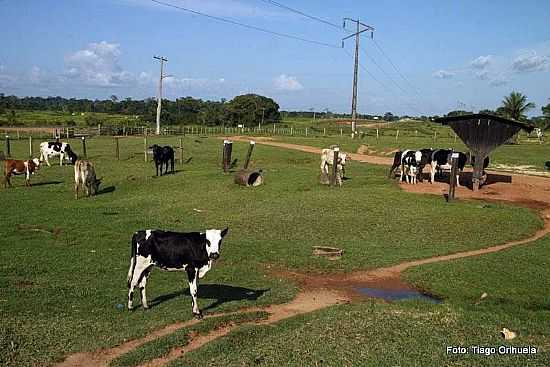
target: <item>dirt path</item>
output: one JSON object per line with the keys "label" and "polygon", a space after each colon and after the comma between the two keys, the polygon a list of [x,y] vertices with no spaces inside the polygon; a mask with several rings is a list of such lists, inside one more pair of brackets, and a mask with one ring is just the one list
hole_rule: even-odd
{"label": "dirt path", "polygon": [[[348,302],[359,296],[356,289],[367,286],[382,289],[411,289],[410,285],[401,280],[402,272],[412,267],[433,263],[458,259],[497,252],[516,246],[528,244],[550,234],[550,180],[546,178],[509,174],[505,176],[497,173],[491,173],[486,187],[475,193],[465,187],[457,188],[456,195],[461,198],[509,202],[537,210],[544,222],[544,227],[528,238],[482,249],[474,250],[410,261],[387,267],[347,274],[306,274],[279,270],[276,275],[292,279],[300,284],[302,289],[295,299],[288,303],[260,308],[256,307],[245,309],[238,312],[250,312],[263,310],[269,313],[268,319],[258,322],[251,322],[247,324],[272,324],[290,317],[319,310],[333,305]],[[128,341],[118,346],[93,352],[75,353],[56,366],[75,367],[107,366],[114,359],[133,350],[146,343],[184,328],[197,324],[197,319],[169,325],[155,331],[142,338]],[[212,341],[227,335],[239,325],[229,324],[216,329],[205,335],[194,335],[188,345],[173,348],[167,355],[147,362],[143,366],[154,367],[163,366],[189,352],[195,350]],[[447,184],[437,182],[433,184],[424,183],[416,185],[401,184],[401,188],[409,192],[439,195],[445,194],[449,188]],[[271,141],[267,139],[256,139],[257,143],[318,154],[320,148]],[[352,160],[389,166],[392,162],[391,158],[377,157],[358,154],[352,154]],[[208,318],[238,313],[208,314]],[[231,137],[235,141],[247,141],[251,138]]]}

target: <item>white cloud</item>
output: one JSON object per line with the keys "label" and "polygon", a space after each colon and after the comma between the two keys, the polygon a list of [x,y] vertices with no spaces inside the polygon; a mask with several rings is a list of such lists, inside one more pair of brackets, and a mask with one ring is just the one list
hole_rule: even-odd
{"label": "white cloud", "polygon": [[450,79],[454,77],[455,73],[454,73],[450,71],[442,70],[438,70],[432,74],[432,76],[438,79]]}
{"label": "white cloud", "polygon": [[550,65],[549,58],[545,56],[539,56],[534,50],[528,54],[524,54],[519,56],[513,61],[512,66],[513,70],[520,73],[525,72],[544,71],[550,69]]}
{"label": "white cloud", "polygon": [[480,56],[470,62],[470,64],[473,68],[480,69],[484,69],[490,65],[492,61],[492,56],[490,55],[486,55],[488,56]]}
{"label": "white cloud", "polygon": [[302,84],[298,81],[296,77],[290,76],[285,75],[287,74],[281,74],[281,75],[274,79],[274,84],[276,89],[280,90],[295,91],[303,89],[303,88]]}
{"label": "white cloud", "polygon": [[116,86],[132,81],[134,79],[131,73],[123,70],[119,63],[119,59],[121,52],[118,44],[110,43],[103,41],[101,43],[90,43],[87,49],[77,51],[66,57],[65,61],[66,69],[65,75],[70,78],[79,80],[85,84],[95,86],[107,87]]}
{"label": "white cloud", "polygon": [[488,80],[489,78],[489,72],[485,70],[482,70],[477,72],[476,71],[475,76],[476,78],[482,80]]}

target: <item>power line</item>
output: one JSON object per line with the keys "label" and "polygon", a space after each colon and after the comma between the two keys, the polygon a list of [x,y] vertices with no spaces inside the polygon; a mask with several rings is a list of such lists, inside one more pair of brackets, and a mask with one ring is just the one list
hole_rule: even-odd
{"label": "power line", "polygon": [[393,68],[400,76],[405,82],[409,84],[413,90],[417,93],[419,93],[415,86],[406,78],[392,61],[391,59],[384,51],[375,39],[372,39],[372,40],[377,48],[386,59]]}
{"label": "power line", "polygon": [[[382,82],[377,78],[365,67],[360,63],[359,64],[359,65],[363,71],[364,71],[375,81],[379,84],[385,89],[389,92],[396,97],[398,97],[398,95],[394,94],[387,86],[387,85]],[[407,106],[413,110],[418,114],[422,114],[417,108],[400,98],[406,106]],[[346,49],[343,50],[351,57],[353,57],[353,55]]]}
{"label": "power line", "polygon": [[295,13],[303,16],[312,20],[314,20],[330,26],[340,30],[342,30],[341,26],[331,22],[323,19],[316,16],[310,15],[299,10],[290,7],[272,0],[260,0],[262,1],[281,8]]}
{"label": "power line", "polygon": [[176,5],[157,0],[149,0],[162,6],[170,7],[197,15],[238,26],[257,31],[277,36],[296,40],[304,42],[318,45],[333,48],[340,48],[339,46],[319,41],[312,40],[284,33],[273,31],[255,26],[243,23],[238,22],[233,20],[212,15],[208,14],[198,11]]}
{"label": "power line", "polygon": [[[372,63],[376,65],[379,70],[396,86],[404,95],[409,95],[409,93],[394,79],[392,77],[389,73],[376,62],[374,58],[369,55],[362,47],[361,49],[365,55]],[[422,101],[416,101],[418,102],[416,103],[420,102]]]}

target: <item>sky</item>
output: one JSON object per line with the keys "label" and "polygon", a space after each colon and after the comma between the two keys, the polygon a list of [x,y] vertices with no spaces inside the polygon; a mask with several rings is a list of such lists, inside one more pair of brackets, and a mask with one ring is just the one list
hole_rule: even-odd
{"label": "sky", "polygon": [[537,107],[530,115],[541,115],[540,107],[550,103],[550,0],[459,0],[389,0],[380,2],[343,0],[280,0],[276,2],[325,20],[333,25],[313,20],[274,5],[271,0],[158,0],[164,3],[186,8],[252,26],[317,42],[311,43],[222,22],[148,0],[100,0],[86,1],[64,0],[0,0],[0,93],[21,96],[55,96],[102,99],[111,97],[140,99],[157,96],[160,67],[154,55],[166,57],[164,87],[164,97],[172,99],[188,96],[212,100],[231,99],[238,94],[255,93],[271,97],[285,110],[305,110],[351,112],[354,40],[350,38],[341,49],[341,39],[350,33],[353,25],[348,21],[345,32],[341,27],[343,17],[351,17],[375,28],[372,40],[370,32],[364,32],[360,38],[358,98],[358,112],[372,114],[440,115],[455,109],[469,110],[496,109],[505,95],[513,91],[524,93]]}

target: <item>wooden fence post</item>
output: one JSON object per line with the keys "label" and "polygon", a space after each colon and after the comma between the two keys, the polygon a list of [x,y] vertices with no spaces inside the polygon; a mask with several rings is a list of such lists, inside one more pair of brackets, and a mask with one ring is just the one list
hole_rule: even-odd
{"label": "wooden fence post", "polygon": [[32,159],[33,155],[32,137],[32,135],[29,135],[29,158]]}
{"label": "wooden fence post", "polygon": [[224,173],[230,172],[229,171],[229,170],[231,162],[232,146],[232,142],[228,140],[224,140],[223,153],[223,167]]}
{"label": "wooden fence post", "polygon": [[18,128],[16,132],[17,136],[17,140],[20,140],[20,131]]}
{"label": "wooden fence post", "polygon": [[244,169],[247,169],[249,165],[252,153],[255,146],[255,141],[250,141],[249,149],[248,150],[245,163],[244,165]]}
{"label": "wooden fence post", "polygon": [[11,157],[11,153],[10,140],[9,135],[6,134],[5,137],[5,143],[6,157]]}
{"label": "wooden fence post", "polygon": [[98,135],[101,136],[101,124],[98,124]]}
{"label": "wooden fence post", "polygon": [[451,168],[449,180],[449,190],[447,198],[447,202],[450,202],[455,199],[456,178],[457,174],[457,165],[459,153],[452,153],[451,164]]}
{"label": "wooden fence post", "polygon": [[83,155],[86,159],[87,158],[86,141],[86,137],[84,136],[82,136],[81,141],[82,141],[82,145]]}
{"label": "wooden fence post", "polygon": [[119,142],[119,137],[117,137],[113,138],[115,139],[115,149],[116,159],[119,160],[120,160]]}
{"label": "wooden fence post", "polygon": [[376,132],[376,139],[379,140],[379,130],[377,127]]}
{"label": "wooden fence post", "polygon": [[337,175],[338,174],[338,170],[337,169],[338,163],[339,147],[335,147],[334,149],[333,147],[333,163],[331,181],[331,186],[336,186],[337,182],[336,174]]}
{"label": "wooden fence post", "polygon": [[183,140],[180,136],[179,141],[180,158],[181,165],[183,166],[183,161],[184,157],[183,150]]}
{"label": "wooden fence post", "polygon": [[396,133],[396,137],[395,138],[397,142],[399,135],[399,130],[397,130]]}
{"label": "wooden fence post", "polygon": [[433,141],[436,142],[437,136],[437,132],[438,131],[434,130],[434,134]]}
{"label": "wooden fence post", "polygon": [[148,161],[148,148],[147,139],[147,135],[145,135],[144,138],[144,159],[147,164]]}
{"label": "wooden fence post", "polygon": [[307,138],[308,134],[308,129],[306,126],[305,131],[305,135]]}
{"label": "wooden fence post", "polygon": [[340,136],[343,136],[343,130],[341,127],[340,132]]}

